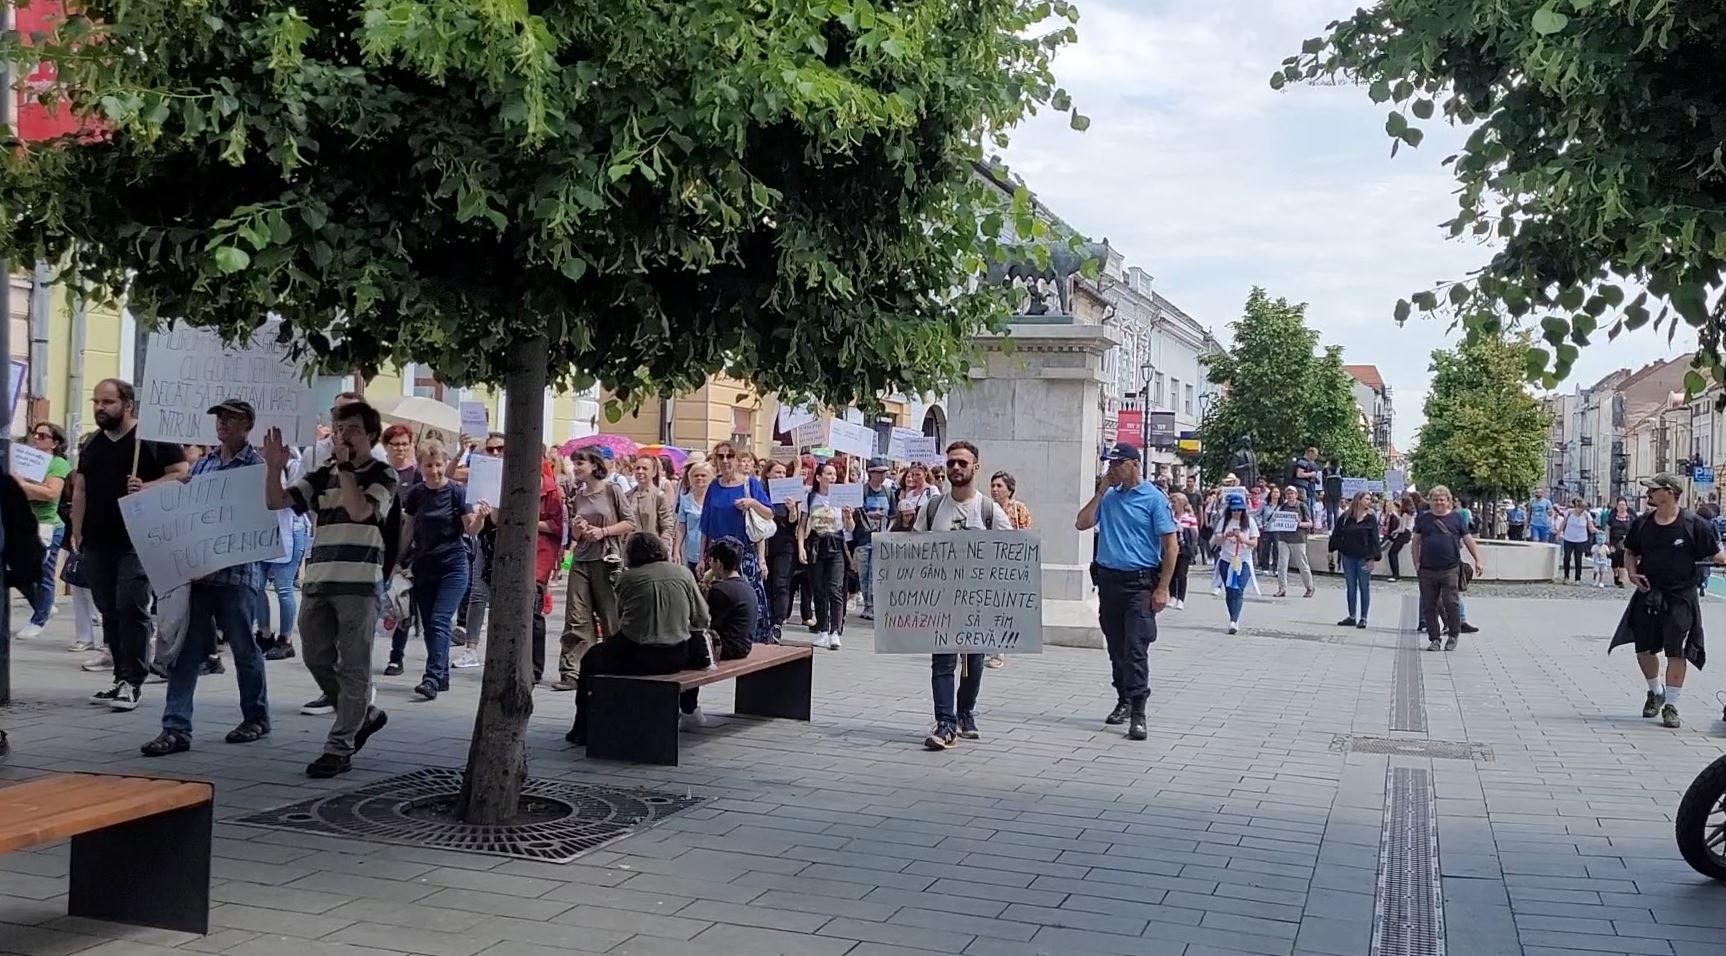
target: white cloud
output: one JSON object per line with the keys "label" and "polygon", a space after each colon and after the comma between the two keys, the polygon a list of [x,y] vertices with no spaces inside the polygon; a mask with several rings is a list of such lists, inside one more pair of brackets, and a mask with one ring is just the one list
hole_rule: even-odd
{"label": "white cloud", "polygon": [[[1487,260],[1491,250],[1470,241],[1449,241],[1440,226],[1456,209],[1453,179],[1439,161],[1462,143],[1461,132],[1430,123],[1423,146],[1391,158],[1383,124],[1388,107],[1373,104],[1360,88],[1295,86],[1278,93],[1268,87],[1269,75],[1330,21],[1353,13],[1359,0],[1081,0],[1080,42],[1060,54],[1056,76],[1094,123],[1084,135],[1069,130],[1064,115],[1046,113],[1018,131],[1006,158],[1045,203],[1088,236],[1107,239],[1129,259],[1156,276],[1159,290],[1224,338],[1253,284],[1309,305],[1309,319],[1327,341],[1344,346],[1346,361],[1377,364],[1397,396],[1396,442],[1408,448],[1420,423],[1428,354],[1455,338],[1442,322],[1416,320],[1399,329],[1390,317],[1396,300],[1435,282],[1463,277]],[[1573,380],[1589,383],[1614,368],[1677,353],[1687,342],[1668,348],[1664,335],[1641,334],[1583,351]]]}

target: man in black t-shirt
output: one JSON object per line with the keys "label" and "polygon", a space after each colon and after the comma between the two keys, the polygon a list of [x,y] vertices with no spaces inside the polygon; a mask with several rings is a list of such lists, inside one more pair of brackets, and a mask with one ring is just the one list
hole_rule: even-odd
{"label": "man in black t-shirt", "polygon": [[[1637,588],[1608,649],[1634,642],[1640,670],[1648,685],[1643,714],[1646,719],[1658,715],[1667,728],[1681,727],[1677,706],[1690,662],[1700,667],[1704,661],[1700,625],[1701,609],[1696,585],[1702,564],[1726,564],[1726,556],[1710,523],[1679,507],[1685,483],[1672,474],[1659,474],[1642,482],[1653,510],[1637,518],[1624,540],[1626,575]],[[1660,677],[1658,655],[1664,653],[1668,662],[1663,686]]]}
{"label": "man in black t-shirt", "polygon": [[[1410,551],[1417,570],[1426,633],[1429,638],[1428,651],[1453,650],[1457,647],[1461,625],[1460,579],[1462,568],[1462,550],[1467,549],[1478,570],[1483,571],[1484,565],[1474,538],[1459,512],[1453,510],[1453,499],[1447,486],[1437,485],[1429,491],[1430,508],[1416,517]],[[1440,622],[1441,611],[1445,630],[1441,639]]]}
{"label": "man in black t-shirt", "polygon": [[94,418],[99,430],[83,446],[74,480],[70,539],[102,620],[104,639],[113,660],[113,687],[92,695],[92,702],[105,703],[117,710],[135,710],[147,671],[145,659],[151,626],[152,589],[124,525],[119,504],[121,498],[163,481],[180,480],[190,469],[178,444],[136,440],[137,406],[133,385],[120,379],[106,379],[97,383],[92,394]]}
{"label": "man in black t-shirt", "polygon": [[[740,569],[744,544],[736,538],[726,537],[710,543],[708,557],[716,578],[704,593],[709,612],[709,625],[716,647],[717,661],[746,658],[753,646],[753,636],[759,611],[753,588],[741,575]],[[681,725],[684,730],[708,725],[698,706],[698,692],[692,689],[680,696]]]}

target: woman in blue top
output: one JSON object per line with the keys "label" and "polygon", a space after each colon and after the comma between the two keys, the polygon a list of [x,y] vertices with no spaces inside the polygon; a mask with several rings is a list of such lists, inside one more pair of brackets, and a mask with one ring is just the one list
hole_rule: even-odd
{"label": "woman in blue top", "polygon": [[705,495],[713,476],[712,466],[704,462],[689,465],[684,482],[686,490],[679,495],[676,517],[678,531],[674,536],[674,558],[697,575],[702,556],[701,537],[701,520]]}
{"label": "woman in blue top", "polygon": [[[718,474],[704,496],[700,522],[702,564],[706,562],[706,549],[713,542],[728,537],[747,542],[755,541],[748,533],[745,512],[752,511],[770,522],[773,517],[769,495],[759,479],[741,469],[736,448],[729,442],[722,442],[715,446],[712,456]],[[741,575],[751,586],[756,596],[758,612],[754,636],[755,643],[772,643],[772,616],[766,594],[758,548],[748,546],[744,550]]]}

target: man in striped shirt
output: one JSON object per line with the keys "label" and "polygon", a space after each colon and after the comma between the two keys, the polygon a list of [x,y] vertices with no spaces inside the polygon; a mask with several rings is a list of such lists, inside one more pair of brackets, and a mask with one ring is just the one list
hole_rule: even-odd
{"label": "man in striped shirt", "polygon": [[378,611],[375,590],[382,579],[385,557],[384,522],[394,501],[395,473],[370,455],[382,431],[378,412],[363,401],[332,408],[332,460],[284,488],[282,479],[289,453],[278,429],[268,431],[262,450],[267,467],[264,488],[267,505],[276,510],[291,507],[297,513],[314,515],[315,530],[303,572],[299,623],[304,661],[325,696],[336,703],[335,718],[322,754],[306,768],[308,776],[325,779],[348,771],[352,757],[387,721],[387,713],[369,703],[372,639]]}

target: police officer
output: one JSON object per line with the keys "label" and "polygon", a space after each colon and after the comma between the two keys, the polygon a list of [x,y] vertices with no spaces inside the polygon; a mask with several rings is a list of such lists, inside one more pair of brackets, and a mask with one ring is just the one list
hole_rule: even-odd
{"label": "police officer", "polygon": [[1156,640],[1155,614],[1168,604],[1171,580],[1178,557],[1177,525],[1167,496],[1153,484],[1142,480],[1139,449],[1120,443],[1103,456],[1108,469],[1098,482],[1095,495],[1077,514],[1075,525],[1080,532],[1097,528],[1097,549],[1090,573],[1099,595],[1099,619],[1110,657],[1117,704],[1104,723],[1115,726],[1130,720],[1128,738],[1147,740],[1145,709],[1148,696],[1148,645]]}

